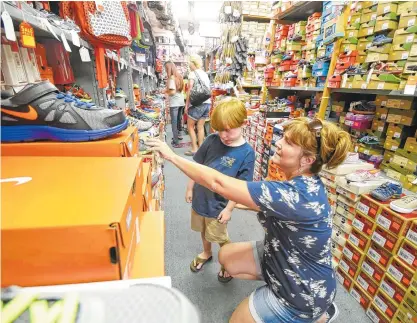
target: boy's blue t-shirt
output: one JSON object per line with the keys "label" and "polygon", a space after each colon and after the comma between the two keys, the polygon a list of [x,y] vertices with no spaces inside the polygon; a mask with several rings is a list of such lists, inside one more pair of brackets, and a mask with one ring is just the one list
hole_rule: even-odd
{"label": "boy's blue t-shirt", "polygon": [[332,221],[331,209],[329,204],[325,187],[321,180],[318,176],[298,176],[289,181],[277,182],[248,182],[248,189],[253,201],[260,207],[261,211],[258,215],[259,221],[265,230],[264,251],[262,262],[262,270],[265,280],[280,302],[286,306],[292,307],[300,311],[299,318],[317,318],[326,311],[334,299],[336,290],[335,274],[332,268],[331,245]]}
{"label": "boy's blue t-shirt", "polygon": [[[253,180],[254,163],[255,159],[255,153],[251,146],[247,143],[237,147],[230,147],[223,144],[218,134],[211,134],[206,139],[194,156],[194,161],[214,169],[226,175],[243,180],[248,181]],[[195,182],[193,190],[192,208],[199,215],[211,218],[217,218],[223,209],[227,206],[228,200],[223,197],[196,183]]]}

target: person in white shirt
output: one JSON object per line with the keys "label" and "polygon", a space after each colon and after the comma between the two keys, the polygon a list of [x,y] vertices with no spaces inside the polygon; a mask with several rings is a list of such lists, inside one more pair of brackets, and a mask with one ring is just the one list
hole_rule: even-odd
{"label": "person in white shirt", "polygon": [[[188,156],[193,156],[201,145],[202,145],[205,137],[204,127],[206,120],[209,116],[211,102],[210,98],[198,106],[190,106],[190,93],[198,74],[198,76],[202,82],[210,88],[210,81],[206,72],[201,69],[202,65],[202,60],[200,56],[194,54],[189,56],[189,64],[191,71],[188,77],[189,79],[189,85],[186,100],[185,112],[188,116],[187,121],[187,125],[192,144],[191,151],[188,151],[184,154]],[[195,129],[196,125],[197,127],[197,135]]]}

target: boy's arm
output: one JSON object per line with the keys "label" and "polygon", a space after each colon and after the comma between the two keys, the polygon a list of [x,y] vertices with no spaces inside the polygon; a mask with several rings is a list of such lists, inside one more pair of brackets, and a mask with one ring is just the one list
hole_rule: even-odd
{"label": "boy's arm", "polygon": [[235,207],[237,203],[232,201],[229,201],[228,204],[227,204],[225,209],[229,210],[228,211],[232,212]]}

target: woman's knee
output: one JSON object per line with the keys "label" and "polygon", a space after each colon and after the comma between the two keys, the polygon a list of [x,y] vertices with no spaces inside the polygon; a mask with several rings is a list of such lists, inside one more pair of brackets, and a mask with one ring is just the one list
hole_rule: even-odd
{"label": "woman's knee", "polygon": [[218,257],[220,264],[226,267],[230,261],[231,256],[233,253],[233,248],[232,244],[227,244],[223,246],[220,249]]}

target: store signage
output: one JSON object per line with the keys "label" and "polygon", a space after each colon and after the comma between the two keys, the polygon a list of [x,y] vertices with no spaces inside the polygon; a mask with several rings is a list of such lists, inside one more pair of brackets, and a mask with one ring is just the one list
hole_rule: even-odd
{"label": "store signage", "polygon": [[36,48],[36,44],[34,34],[34,30],[32,26],[28,23],[24,21],[20,24],[19,28],[21,37],[21,42],[23,47],[30,48]]}

